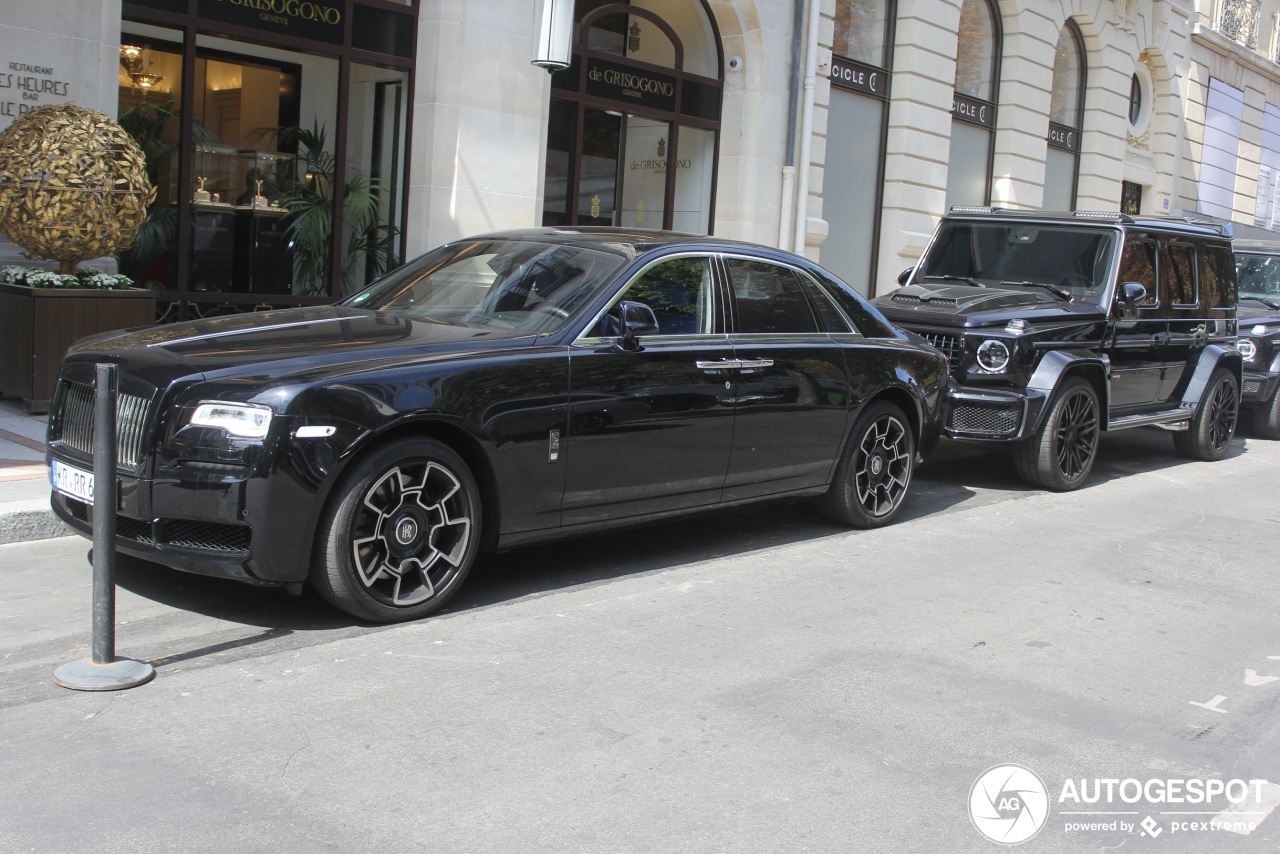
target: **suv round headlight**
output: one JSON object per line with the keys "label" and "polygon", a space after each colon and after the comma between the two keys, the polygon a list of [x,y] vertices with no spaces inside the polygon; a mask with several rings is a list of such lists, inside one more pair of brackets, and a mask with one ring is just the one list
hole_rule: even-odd
{"label": "suv round headlight", "polygon": [[985,371],[993,373],[1000,373],[1007,369],[1010,359],[1009,349],[1004,342],[997,340],[985,340],[977,349],[976,357],[979,366]]}
{"label": "suv round headlight", "polygon": [[1246,338],[1240,338],[1237,343],[1237,348],[1244,360],[1249,361],[1253,360],[1257,353],[1257,345],[1252,339]]}

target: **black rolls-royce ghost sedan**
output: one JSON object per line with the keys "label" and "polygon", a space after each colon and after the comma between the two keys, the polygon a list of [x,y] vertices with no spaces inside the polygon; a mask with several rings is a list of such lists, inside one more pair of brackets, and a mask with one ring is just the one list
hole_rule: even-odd
{"label": "black rolls-royce ghost sedan", "polygon": [[181,570],[297,589],[308,580],[334,605],[362,619],[386,622],[417,618],[442,607],[457,590],[480,552],[784,495],[816,497],[819,509],[840,523],[871,528],[890,521],[904,504],[914,464],[935,439],[947,366],[936,349],[892,327],[873,307],[826,271],[804,259],[764,247],[698,236],[610,229],[542,229],[480,235],[433,250],[335,305],[243,314],[114,333],[80,341],[65,357],[50,414],[47,440],[55,512],[74,529],[91,536],[94,365],[117,363],[118,550]]}

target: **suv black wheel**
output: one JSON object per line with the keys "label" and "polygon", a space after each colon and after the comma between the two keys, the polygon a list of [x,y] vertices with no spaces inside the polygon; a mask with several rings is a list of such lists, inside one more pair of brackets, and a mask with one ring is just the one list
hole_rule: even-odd
{"label": "suv black wheel", "polygon": [[914,465],[914,440],[904,415],[896,405],[882,400],[870,404],[857,419],[835,471],[830,489],[818,500],[821,511],[833,521],[859,528],[874,528],[888,524],[901,508],[907,493]]}
{"label": "suv black wheel", "polygon": [[1173,437],[1175,446],[1178,452],[1189,458],[1206,461],[1216,461],[1225,455],[1234,436],[1237,423],[1240,399],[1237,381],[1228,370],[1220,368],[1213,374],[1205,394],[1188,430],[1174,433]]}
{"label": "suv black wheel", "polygon": [[321,520],[316,560],[311,573],[312,584],[330,603],[356,617],[386,623],[417,619],[441,608],[460,587],[474,561],[480,541],[480,499],[475,481],[463,460],[447,446],[433,440],[404,438],[382,445],[355,462],[335,491]]}
{"label": "suv black wheel", "polygon": [[1031,485],[1054,491],[1070,491],[1082,485],[1091,471],[1098,447],[1100,423],[1100,409],[1096,392],[1088,381],[1080,377],[1073,377],[1063,382],[1038,433],[1017,446],[1014,452],[1015,466],[1020,476]]}
{"label": "suv black wheel", "polygon": [[1273,440],[1280,439],[1280,387],[1278,387],[1267,401],[1259,401],[1255,407],[1249,412],[1251,429],[1257,436]]}

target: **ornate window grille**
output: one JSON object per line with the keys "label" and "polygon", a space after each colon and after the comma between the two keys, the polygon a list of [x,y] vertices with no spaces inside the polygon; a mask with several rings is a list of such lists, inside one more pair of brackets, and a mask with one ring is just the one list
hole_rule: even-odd
{"label": "ornate window grille", "polygon": [[1260,0],[1222,0],[1218,29],[1222,35],[1252,50],[1257,50],[1261,5]]}

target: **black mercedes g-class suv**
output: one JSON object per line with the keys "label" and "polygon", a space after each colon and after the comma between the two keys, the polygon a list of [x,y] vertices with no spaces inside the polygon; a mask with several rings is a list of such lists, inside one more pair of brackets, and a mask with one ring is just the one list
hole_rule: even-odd
{"label": "black mercedes g-class suv", "polygon": [[1238,347],[1244,362],[1241,400],[1242,418],[1257,436],[1280,440],[1280,312],[1280,241],[1238,240],[1234,243],[1239,291],[1238,315],[1240,326]]}
{"label": "black mercedes g-class suv", "polygon": [[877,307],[897,325],[925,337],[948,357],[950,380],[944,433],[953,439],[1010,445],[1019,474],[1032,485],[1059,491],[1076,489],[1088,478],[1102,431],[1154,425],[1171,430],[1177,450],[1194,459],[1217,460],[1226,454],[1237,424],[1242,366],[1237,343],[1236,276],[1230,224],[1209,224],[1190,219],[1087,212],[1059,213],[1016,211],[987,207],[955,207],[943,218],[916,266],[899,276],[900,288],[875,300]]}

